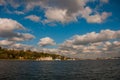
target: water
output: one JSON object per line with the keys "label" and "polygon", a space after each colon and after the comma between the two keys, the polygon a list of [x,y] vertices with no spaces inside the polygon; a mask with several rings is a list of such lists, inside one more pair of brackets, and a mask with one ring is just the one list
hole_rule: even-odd
{"label": "water", "polygon": [[6,60],[0,60],[0,80],[120,80],[120,60],[92,60],[74,61],[24,61]]}

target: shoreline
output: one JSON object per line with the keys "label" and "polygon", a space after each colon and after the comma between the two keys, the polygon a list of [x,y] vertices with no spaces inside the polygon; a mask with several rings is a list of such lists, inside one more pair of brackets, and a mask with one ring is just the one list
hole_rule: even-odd
{"label": "shoreline", "polygon": [[89,61],[87,60],[92,61],[105,60],[120,60],[118,59],[84,59],[72,60],[41,60],[29,59],[22,59],[24,60],[18,59],[0,59],[0,60],[4,60],[15,61],[87,61],[85,60]]}

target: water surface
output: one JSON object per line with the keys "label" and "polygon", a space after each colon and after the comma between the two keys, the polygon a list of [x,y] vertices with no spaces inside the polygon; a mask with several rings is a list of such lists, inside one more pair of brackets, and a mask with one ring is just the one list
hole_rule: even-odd
{"label": "water surface", "polygon": [[120,60],[90,60],[72,61],[26,61],[8,60],[0,60],[0,80],[120,80]]}

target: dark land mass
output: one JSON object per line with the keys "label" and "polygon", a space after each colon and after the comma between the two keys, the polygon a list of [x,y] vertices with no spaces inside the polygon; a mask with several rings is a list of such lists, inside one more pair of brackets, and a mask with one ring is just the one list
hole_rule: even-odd
{"label": "dark land mass", "polygon": [[55,54],[48,53],[38,52],[33,51],[29,50],[23,51],[25,50],[9,50],[5,48],[0,47],[0,59],[13,59],[18,60],[16,59],[21,60],[35,60],[39,58],[52,57],[53,60],[58,59],[63,60],[70,59],[70,58],[63,56]]}

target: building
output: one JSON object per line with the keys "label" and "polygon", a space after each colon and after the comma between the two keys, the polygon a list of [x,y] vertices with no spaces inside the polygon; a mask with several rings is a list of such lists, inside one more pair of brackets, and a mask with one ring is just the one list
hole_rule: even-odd
{"label": "building", "polygon": [[44,61],[45,60],[46,61],[53,60],[52,57],[42,57],[35,59],[38,61]]}

